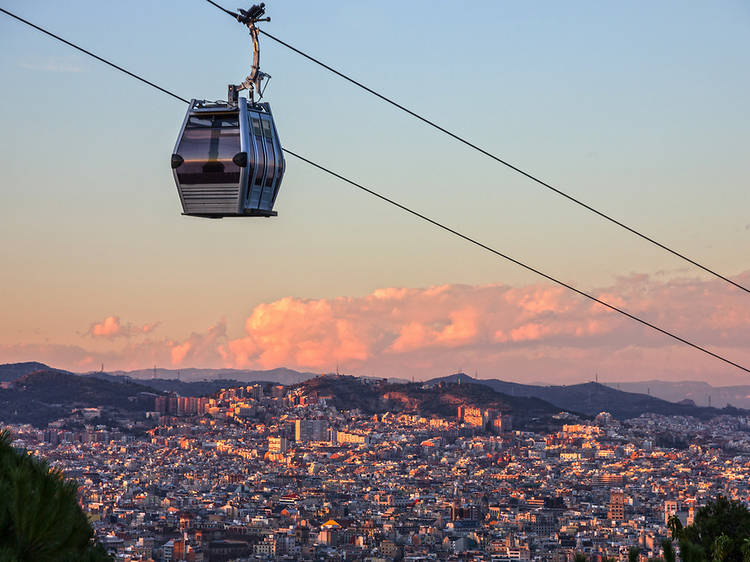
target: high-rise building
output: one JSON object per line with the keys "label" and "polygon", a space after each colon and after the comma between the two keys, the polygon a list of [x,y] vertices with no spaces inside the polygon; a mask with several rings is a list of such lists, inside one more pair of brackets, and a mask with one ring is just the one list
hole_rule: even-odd
{"label": "high-rise building", "polygon": [[674,515],[678,513],[678,505],[677,501],[672,500],[668,500],[664,502],[664,521],[666,525],[670,518]]}
{"label": "high-rise building", "polygon": [[271,453],[286,453],[288,449],[288,439],[283,436],[278,437],[268,437],[268,451]]}
{"label": "high-rise building", "polygon": [[208,408],[210,399],[207,397],[201,397],[199,398],[198,399],[198,414],[202,415],[206,413],[207,409]]}
{"label": "high-rise building", "polygon": [[357,444],[370,444],[370,436],[358,433],[354,433],[339,431],[331,428],[330,437],[331,442],[340,444],[344,443]]}
{"label": "high-rise building", "polygon": [[296,420],[295,427],[295,440],[299,442],[320,441],[325,441],[328,437],[328,422],[325,420]]}
{"label": "high-rise building", "polygon": [[165,415],[167,412],[168,402],[168,398],[165,396],[157,396],[155,399],[155,410],[161,415]]}
{"label": "high-rise building", "polygon": [[608,519],[616,521],[620,521],[624,520],[624,492],[621,490],[612,490],[610,493],[610,501],[608,507]]}
{"label": "high-rise building", "polygon": [[476,407],[462,405],[458,406],[457,415],[459,421],[470,426],[478,427],[499,433],[510,431],[512,428],[512,417],[508,414],[503,414],[499,411],[494,409],[483,409]]}

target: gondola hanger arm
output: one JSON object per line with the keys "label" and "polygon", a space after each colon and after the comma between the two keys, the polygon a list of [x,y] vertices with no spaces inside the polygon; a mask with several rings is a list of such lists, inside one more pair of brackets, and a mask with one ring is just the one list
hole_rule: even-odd
{"label": "gondola hanger arm", "polygon": [[261,22],[270,22],[270,17],[262,17],[265,13],[265,3],[260,3],[247,10],[238,9],[238,13],[231,13],[236,17],[237,21],[247,26],[251,34],[253,49],[253,58],[251,72],[241,84],[237,85],[230,84],[228,88],[228,102],[233,105],[237,104],[238,92],[244,90],[248,90],[251,103],[254,102],[254,97],[257,92],[258,99],[262,98],[263,90],[261,86],[263,80],[271,76],[260,71],[260,56],[259,33],[256,23]]}

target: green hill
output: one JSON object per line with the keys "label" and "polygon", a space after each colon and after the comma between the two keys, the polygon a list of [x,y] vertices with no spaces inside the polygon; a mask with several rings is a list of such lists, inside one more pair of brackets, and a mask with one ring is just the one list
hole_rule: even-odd
{"label": "green hill", "polygon": [[0,389],[0,420],[9,423],[30,423],[44,428],[48,422],[71,413],[72,408],[99,407],[111,407],[127,411],[145,411],[153,408],[155,394],[153,389],[139,384],[128,382],[121,383],[104,380],[91,376],[76,375],[57,371],[37,371],[23,376],[14,381],[8,389]]}

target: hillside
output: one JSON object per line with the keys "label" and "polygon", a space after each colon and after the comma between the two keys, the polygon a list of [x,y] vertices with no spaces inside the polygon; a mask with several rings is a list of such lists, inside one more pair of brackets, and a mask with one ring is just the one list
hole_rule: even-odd
{"label": "hillside", "polygon": [[716,408],[722,408],[729,405],[750,410],[750,385],[722,386],[716,387],[701,381],[670,381],[648,380],[650,381],[626,382],[619,382],[605,383],[611,387],[629,392],[649,394],[656,397],[673,402],[679,402],[685,400],[691,400],[696,404],[702,406],[712,406]]}
{"label": "hillside", "polygon": [[515,397],[494,391],[477,384],[441,384],[370,382],[356,377],[341,375],[326,375],[311,379],[297,386],[303,388],[305,395],[315,393],[339,410],[356,408],[367,414],[387,412],[385,411],[416,413],[426,416],[456,417],[458,405],[467,405],[493,409],[512,414],[516,425],[522,426],[534,419],[546,419],[559,412],[560,408],[537,398]]}
{"label": "hillside", "polygon": [[147,387],[152,391],[160,393],[165,392],[174,392],[182,396],[208,396],[212,395],[223,388],[229,388],[243,386],[255,383],[251,383],[228,379],[218,379],[202,381],[188,382],[176,379],[150,378],[152,379],[135,379],[125,375],[115,375],[104,372],[93,372],[84,376],[87,376],[119,384],[128,383],[136,384]]}
{"label": "hillside", "polygon": [[68,372],[52,368],[45,364],[38,362],[22,362],[18,363],[0,364],[0,382],[8,382],[13,381],[23,376],[39,371],[45,371]]}
{"label": "hillside", "polygon": [[[99,405],[92,403],[100,399],[102,405],[123,404],[122,397],[144,392],[175,392],[184,396],[207,396],[220,389],[260,382],[294,385],[303,384],[322,395],[330,394],[332,403],[338,407],[358,407],[364,411],[384,411],[387,407],[400,411],[421,411],[426,414],[453,415],[458,404],[470,402],[482,406],[519,411],[548,412],[544,405],[591,416],[606,410],[619,419],[637,417],[644,413],[656,413],[666,415],[686,415],[706,419],[722,414],[749,414],[746,410],[699,406],[707,403],[710,395],[715,406],[750,404],[750,386],[714,387],[702,382],[675,382],[653,381],[603,384],[591,383],[553,386],[529,385],[493,379],[475,379],[463,373],[432,379],[426,383],[410,384],[391,379],[386,382],[330,375],[323,376],[281,368],[272,370],[194,369],[173,370],[163,369],[76,375],[35,361],[0,365],[0,382],[15,382],[11,389],[0,392],[0,420],[10,417],[2,412],[18,411],[22,414],[13,414],[13,419],[30,419],[17,392],[21,385],[31,385],[24,397],[35,401],[32,410],[58,411],[58,403],[69,409],[70,404]],[[460,381],[494,389],[495,394],[470,389],[470,384],[461,384],[461,388],[433,388],[439,383],[456,383]],[[330,387],[333,381],[350,381],[333,391]],[[646,389],[651,395],[625,391]],[[527,399],[539,399],[540,403],[523,403]],[[74,381],[72,386],[54,381]],[[96,386],[92,379],[102,382],[102,386]]]}
{"label": "hillside", "polygon": [[35,372],[20,377],[7,389],[0,389],[0,421],[11,423],[30,423],[43,428],[50,421],[69,414],[73,408],[108,406],[127,411],[145,411],[153,408],[154,392],[152,388],[129,382],[120,383],[108,381],[93,377],[48,370]]}
{"label": "hillside", "polygon": [[655,413],[665,415],[685,415],[705,419],[709,419],[718,415],[741,413],[735,409],[724,409],[700,407],[687,403],[674,403],[648,395],[622,391],[605,385],[593,382],[573,385],[551,386],[528,385],[493,379],[475,379],[463,373],[434,379],[429,382],[455,382],[459,380],[486,386],[496,391],[518,397],[522,396],[539,398],[566,410],[576,411],[589,415],[595,415],[603,411],[609,411],[615,418],[622,419],[637,417],[644,413]]}
{"label": "hillside", "polygon": [[156,378],[168,380],[178,380],[184,382],[196,382],[216,380],[233,380],[239,383],[245,383],[267,381],[287,385],[295,384],[319,375],[315,373],[301,372],[284,368],[264,370],[217,369],[201,368],[171,369],[157,368],[128,371],[111,371],[110,375],[121,376],[126,376],[132,379],[143,381]]}
{"label": "hillside", "polygon": [[[228,379],[218,379],[206,381],[185,382],[172,379],[145,379],[137,381],[137,383],[143,386],[149,387],[153,392],[175,392],[181,396],[210,396],[224,388],[230,388],[255,384],[266,383],[269,381],[253,381],[252,383]],[[120,380],[129,380],[136,383],[133,379],[127,379],[121,378]],[[111,380],[118,382],[114,375]]]}

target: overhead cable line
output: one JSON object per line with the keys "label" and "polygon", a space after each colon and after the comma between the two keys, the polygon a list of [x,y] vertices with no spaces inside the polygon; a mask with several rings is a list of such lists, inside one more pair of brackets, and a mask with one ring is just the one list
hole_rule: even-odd
{"label": "overhead cable line", "polygon": [[[469,236],[398,202],[309,159],[294,152],[287,148],[283,148],[284,152],[308,164],[377,198],[474,245],[497,256],[513,263],[573,292],[675,340],[750,374],[750,369],[719,354],[713,352],[678,335],[673,333],[592,295],[533,267]],[[89,52],[1,8],[2,12],[111,66],[153,87],[158,90],[184,102],[189,103],[186,99],[179,96],[146,80],[131,72]]]}
{"label": "overhead cable line", "polygon": [[[303,51],[259,28],[260,33],[325,69],[362,89],[389,104],[501,164],[574,203],[610,222],[676,256],[710,274],[750,294],[750,289],[742,285],[656,240],[604,212],[565,192],[558,188],[481,147],[414,111],[358,81]],[[224,8],[212,0],[205,0],[227,14],[237,18],[238,14]]]}
{"label": "overhead cable line", "polygon": [[495,255],[511,262],[548,280],[625,316],[643,325],[653,329],[678,341],[723,361],[744,371],[750,373],[749,369],[707,349],[691,342],[679,336],[592,295],[527,264],[452,228],[356,182],[285,148],[284,151],[302,161],[384,201],[402,210],[458,237]]}
{"label": "overhead cable line", "polygon": [[131,72],[93,53],[46,30],[0,7],[0,11],[13,18],[37,30],[74,48],[138,80],[157,89],[158,90],[186,103],[190,103],[187,99],[183,98],[168,90],[159,86],[154,83]]}

